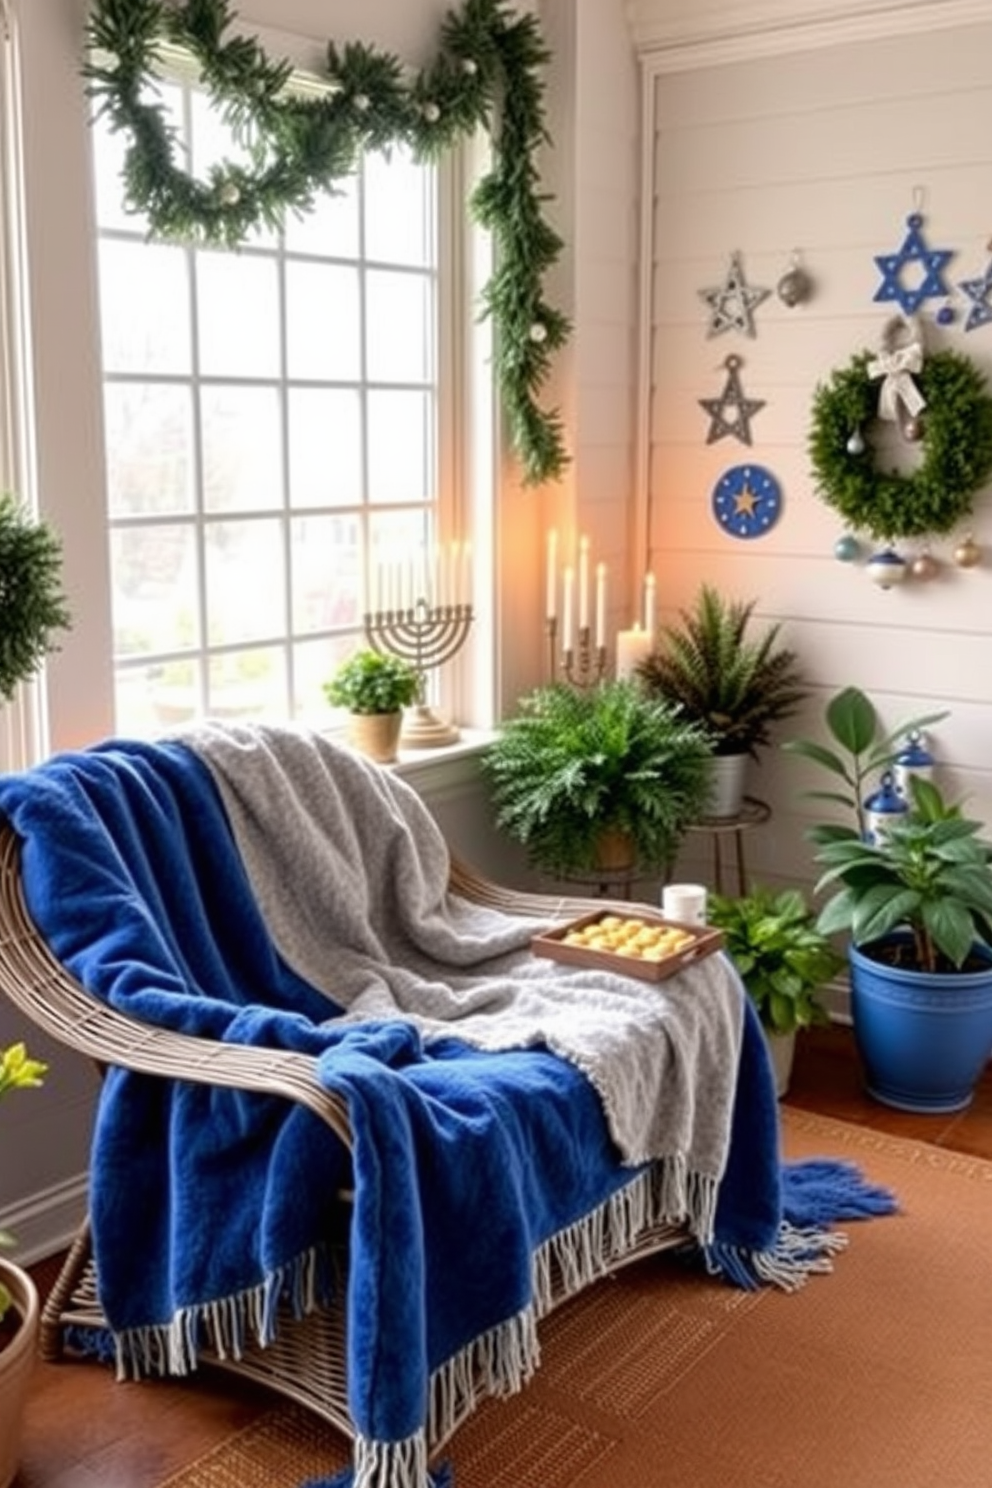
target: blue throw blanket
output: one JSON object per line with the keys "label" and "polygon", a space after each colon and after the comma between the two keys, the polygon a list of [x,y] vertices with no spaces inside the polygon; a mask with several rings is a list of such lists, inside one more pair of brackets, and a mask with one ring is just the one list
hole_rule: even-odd
{"label": "blue throw blanket", "polygon": [[[109,1071],[102,1090],[92,1155],[91,1212],[101,1298],[122,1367],[180,1373],[193,1366],[203,1330],[221,1348],[236,1351],[249,1332],[270,1341],[279,1303],[289,1298],[298,1313],[329,1302],[325,1242],[339,1221],[338,1190],[355,1185],[347,1293],[349,1405],[357,1430],[354,1482],[421,1488],[428,1482],[427,1446],[456,1414],[467,1367],[482,1364],[500,1389],[517,1389],[537,1366],[536,1320],[551,1301],[551,1270],[562,1268],[576,1291],[629,1249],[648,1225],[676,1215],[664,1166],[621,1164],[594,1086],[573,1065],[540,1047],[491,1054],[449,1036],[428,1039],[405,1020],[353,1021],[279,955],[251,889],[211,774],[185,743],[112,742],[0,780],[0,808],[23,840],[22,874],[30,912],[56,955],[95,995],[139,1018],[182,1032],[313,1055],[323,1084],[345,1098],[355,1136],[352,1156],[311,1111],[278,1098]],[[748,1004],[727,1157],[707,1263],[742,1284],[792,1283],[825,1264],[837,1241],[818,1224],[801,1230],[783,1223],[776,1103],[761,1031]]]}

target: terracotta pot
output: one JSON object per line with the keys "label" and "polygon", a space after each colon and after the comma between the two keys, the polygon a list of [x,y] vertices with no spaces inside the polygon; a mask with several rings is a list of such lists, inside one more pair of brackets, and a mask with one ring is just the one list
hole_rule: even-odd
{"label": "terracotta pot", "polygon": [[634,840],[630,832],[622,828],[608,828],[600,833],[595,845],[595,867],[610,871],[622,871],[633,867],[636,859]]}
{"label": "terracotta pot", "polygon": [[354,713],[349,716],[349,738],[354,747],[378,763],[392,763],[396,761],[403,717],[402,711],[387,714],[360,714]]}
{"label": "terracotta pot", "polygon": [[37,1357],[40,1326],[40,1307],[37,1291],[29,1275],[13,1263],[0,1260],[0,1280],[12,1296],[13,1304],[5,1323],[14,1315],[16,1326],[10,1341],[0,1343],[0,1488],[10,1488],[16,1475],[21,1436],[21,1427],[31,1374]]}

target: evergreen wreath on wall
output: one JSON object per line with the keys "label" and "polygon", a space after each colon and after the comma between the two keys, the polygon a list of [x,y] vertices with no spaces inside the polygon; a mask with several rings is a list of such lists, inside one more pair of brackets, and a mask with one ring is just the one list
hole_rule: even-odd
{"label": "evergreen wreath on wall", "polygon": [[921,368],[912,379],[922,399],[919,437],[923,448],[923,460],[912,474],[878,470],[870,442],[861,436],[879,416],[880,389],[872,352],[857,353],[846,367],[834,371],[814,394],[809,448],[817,491],[843,518],[849,527],[883,541],[946,533],[970,514],[974,495],[992,475],[992,401],[982,376],[966,356],[945,349],[923,357]]}
{"label": "evergreen wreath on wall", "polygon": [[[550,59],[535,17],[514,14],[499,0],[468,0],[444,19],[437,58],[409,80],[396,57],[358,42],[327,44],[324,92],[294,91],[290,64],[269,59],[255,38],[225,35],[236,17],[225,0],[94,0],[87,26],[88,56],[83,71],[99,112],[127,139],[123,176],[126,205],[146,215],[153,237],[235,248],[257,227],[278,229],[288,211],[305,212],[319,194],[353,171],[361,151],[403,142],[422,160],[435,159],[462,136],[484,127],[492,143],[492,167],[471,194],[471,214],[494,238],[497,268],[482,293],[483,310],[494,323],[496,374],[510,438],[527,485],[560,478],[567,463],[560,414],[542,410],[537,399],[549,373],[552,353],[565,343],[571,330],[567,318],[545,301],[542,282],[564,245],[544,216],[535,152],[547,141],[541,69]],[[206,91],[247,152],[249,163],[221,162],[197,180],[178,161],[180,148],[156,89],[162,44],[180,47],[195,59]]]}

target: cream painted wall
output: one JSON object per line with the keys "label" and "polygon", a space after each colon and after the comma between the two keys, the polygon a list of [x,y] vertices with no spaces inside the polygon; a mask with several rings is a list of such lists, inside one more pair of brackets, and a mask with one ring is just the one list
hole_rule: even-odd
{"label": "cream painted wall", "polygon": [[[738,598],[756,598],[760,618],[783,625],[784,638],[798,651],[816,694],[794,731],[814,732],[825,697],[849,682],[871,691],[890,726],[913,713],[946,707],[952,714],[932,735],[944,783],[967,796],[969,812],[992,821],[992,714],[988,674],[992,572],[992,487],[978,494],[973,521],[932,547],[943,563],[939,580],[880,592],[861,566],[840,564],[831,554],[843,525],[813,490],[806,449],[811,395],[817,383],[861,348],[875,348],[893,307],[872,302],[880,281],[873,255],[897,252],[906,234],[905,219],[920,201],[929,246],[955,249],[948,282],[983,275],[989,258],[992,146],[986,121],[992,116],[991,24],[939,28],[743,60],[657,72],[654,139],[646,141],[654,160],[649,525],[664,619],[691,600],[703,578]],[[799,794],[815,775],[771,752],[750,783],[774,805],[774,819],[749,843],[753,869],[765,880],[809,879],[811,868],[802,830],[815,808]],[[756,336],[707,336],[708,314],[698,291],[723,282],[732,250],[741,250],[749,284],[774,287],[797,247],[816,287],[810,302],[789,310],[774,296],[755,311]],[[712,520],[709,495],[723,469],[749,459],[770,466],[784,485],[784,515],[766,537],[744,542],[725,536]],[[741,354],[744,393],[768,404],[753,420],[751,448],[730,437],[707,446],[708,420],[697,400],[719,394],[728,352]],[[959,300],[957,321],[947,329],[935,325],[936,301],[927,301],[922,315],[928,348],[951,347],[968,355],[992,383],[992,325],[964,332],[965,305]],[[982,565],[964,572],[949,559],[968,525],[986,549]]]}

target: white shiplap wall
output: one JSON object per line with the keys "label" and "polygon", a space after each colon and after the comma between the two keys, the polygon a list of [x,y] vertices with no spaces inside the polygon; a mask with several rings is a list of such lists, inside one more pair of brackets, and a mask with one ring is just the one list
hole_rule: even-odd
{"label": "white shiplap wall", "polygon": [[[870,691],[889,725],[938,706],[952,711],[932,736],[945,784],[968,795],[970,810],[992,824],[992,486],[975,500],[974,522],[933,545],[934,556],[947,559],[938,581],[880,592],[860,566],[839,564],[831,554],[841,521],[814,493],[806,450],[811,396],[817,383],[862,348],[874,348],[894,306],[872,302],[881,280],[873,258],[900,249],[907,215],[920,203],[928,245],[956,250],[947,276],[950,283],[984,274],[992,235],[992,84],[992,23],[945,28],[671,71],[646,69],[653,95],[648,149],[655,195],[651,210],[649,474],[645,495],[663,620],[691,602],[702,579],[739,598],[756,599],[759,618],[782,624],[784,639],[799,652],[816,695],[789,732],[815,732],[825,697],[848,682]],[[749,843],[754,871],[768,881],[811,876],[802,828],[814,809],[800,793],[815,777],[773,750],[750,781],[774,805],[774,820]],[[788,310],[774,295],[756,310],[754,339],[734,332],[708,338],[709,316],[699,290],[723,283],[732,251],[740,250],[749,284],[774,287],[797,249],[816,286],[810,302]],[[770,467],[784,486],[784,515],[764,538],[740,542],[724,535],[710,516],[711,489],[725,468],[749,459]],[[706,445],[709,422],[697,399],[718,396],[725,378],[724,358],[739,353],[745,396],[767,400],[752,422],[752,447],[731,437]],[[927,347],[964,351],[992,382],[992,325],[964,333],[965,301],[950,329],[935,326],[936,301],[928,300],[922,315]],[[986,548],[983,565],[964,572],[949,559],[967,526]],[[899,458],[919,459],[908,447]]]}

